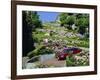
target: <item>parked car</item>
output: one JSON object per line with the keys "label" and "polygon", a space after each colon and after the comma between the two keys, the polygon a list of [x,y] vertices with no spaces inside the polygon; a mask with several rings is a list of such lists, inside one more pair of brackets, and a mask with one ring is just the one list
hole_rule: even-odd
{"label": "parked car", "polygon": [[81,52],[83,50],[79,48],[74,48],[76,47],[72,48],[66,48],[61,51],[63,52],[60,52],[57,56],[58,60],[65,60],[66,59],[66,55],[67,56],[70,54],[76,54]]}

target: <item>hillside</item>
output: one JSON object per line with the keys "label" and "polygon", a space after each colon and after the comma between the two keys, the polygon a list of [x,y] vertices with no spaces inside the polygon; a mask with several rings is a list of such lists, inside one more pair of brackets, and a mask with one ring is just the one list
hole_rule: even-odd
{"label": "hillside", "polygon": [[[35,49],[32,51],[28,53],[29,58],[30,56],[29,62],[33,62],[29,64],[36,64],[36,66],[41,68],[44,67],[55,67],[59,66],[57,67],[66,66],[77,66],[88,65],[89,63],[89,57],[88,59],[89,50],[88,52],[89,46],[89,40],[78,33],[76,32],[78,31],[72,30],[74,31],[70,30],[69,30],[64,27],[57,26],[57,25],[53,23],[54,24],[50,23],[43,24],[44,27],[42,28],[38,28],[34,31],[33,32],[34,45],[36,49]],[[65,46],[68,47],[77,47],[82,49],[82,52],[80,54],[73,56],[70,58],[70,57],[63,61],[58,61],[55,57],[57,53],[58,52],[63,50]],[[75,59],[74,62],[70,62],[70,59]],[[40,60],[40,58],[42,58],[43,56],[43,59]],[[43,62],[40,61],[43,60]],[[39,58],[39,62],[38,60]],[[67,60],[67,64],[66,62]],[[29,69],[29,66],[28,67]]]}
{"label": "hillside", "polygon": [[[23,68],[41,68],[56,67],[60,67],[77,66],[88,66],[89,64],[89,14],[85,14],[69,13],[59,13],[59,16],[58,13],[50,12],[43,12],[29,11],[27,12],[23,12],[23,61]],[[55,21],[54,17],[55,18],[58,17]],[[77,51],[78,49],[78,53],[73,51]],[[64,51],[63,53],[64,49],[66,49],[65,52]],[[61,59],[62,55],[63,57],[61,61]],[[69,52],[68,49],[71,49]],[[75,50],[72,50],[73,49]]]}

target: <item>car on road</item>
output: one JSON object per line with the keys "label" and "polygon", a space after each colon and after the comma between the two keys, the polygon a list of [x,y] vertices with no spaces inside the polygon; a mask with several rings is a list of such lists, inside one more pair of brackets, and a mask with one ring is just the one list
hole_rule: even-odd
{"label": "car on road", "polygon": [[75,48],[66,48],[61,51],[63,52],[61,52],[57,55],[57,59],[60,60],[65,60],[67,58],[65,57],[71,54],[77,54],[81,52],[82,50],[82,49],[74,47]]}

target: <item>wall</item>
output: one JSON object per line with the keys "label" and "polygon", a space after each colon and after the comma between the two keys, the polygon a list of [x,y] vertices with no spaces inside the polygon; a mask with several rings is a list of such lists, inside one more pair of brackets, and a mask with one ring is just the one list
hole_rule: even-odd
{"label": "wall", "polygon": [[[11,62],[10,58],[11,60],[11,54],[10,49],[11,45],[10,47],[11,41],[10,43],[11,37],[11,28],[10,30],[11,25],[11,21],[10,17],[11,19],[11,15],[10,6],[11,8],[10,4],[10,0],[0,0],[0,55],[1,53],[0,58],[0,80],[10,80],[10,66],[11,68],[10,64],[11,66],[10,60]],[[98,53],[98,75],[90,75],[80,76],[66,77],[50,78],[34,79],[30,79],[33,80],[100,80],[100,63],[99,65],[100,57],[99,59],[100,53],[99,55],[100,50],[99,48]],[[98,5],[98,13],[99,15],[100,13],[100,1],[98,0],[32,0],[34,1],[38,1],[53,2],[66,3],[70,3],[83,4]],[[98,44],[98,49],[100,46],[100,39],[99,32],[100,28],[99,25],[100,27],[99,21],[100,23],[100,18],[98,14],[98,41],[99,41]]]}

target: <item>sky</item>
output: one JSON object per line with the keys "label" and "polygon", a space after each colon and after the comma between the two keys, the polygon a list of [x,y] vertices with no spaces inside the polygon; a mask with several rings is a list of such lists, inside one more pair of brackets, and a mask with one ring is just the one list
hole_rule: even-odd
{"label": "sky", "polygon": [[55,21],[57,16],[58,16],[59,13],[57,12],[47,12],[39,11],[37,12],[38,14],[40,19],[43,23],[48,22]]}

